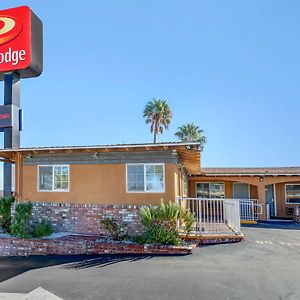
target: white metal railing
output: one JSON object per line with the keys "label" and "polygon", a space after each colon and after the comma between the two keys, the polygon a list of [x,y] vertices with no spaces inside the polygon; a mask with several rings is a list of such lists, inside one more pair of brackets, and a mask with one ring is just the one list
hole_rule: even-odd
{"label": "white metal railing", "polygon": [[238,199],[238,200],[240,204],[240,215],[241,221],[257,221],[262,213],[262,205],[258,203],[258,200],[256,199]]}
{"label": "white metal railing", "polygon": [[[239,201],[235,199],[203,198],[192,198],[178,197],[177,200],[178,204],[183,208],[187,208],[193,213],[195,217],[195,221],[192,227],[192,234],[232,234],[233,232],[238,233],[240,232],[240,206]],[[180,224],[181,229],[184,229],[184,224]]]}

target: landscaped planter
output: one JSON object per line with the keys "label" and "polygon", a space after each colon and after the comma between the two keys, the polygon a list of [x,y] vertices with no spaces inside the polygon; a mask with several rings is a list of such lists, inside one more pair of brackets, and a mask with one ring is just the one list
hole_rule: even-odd
{"label": "landscaped planter", "polygon": [[121,242],[116,242],[93,236],[78,236],[71,235],[55,239],[21,239],[13,237],[0,237],[0,256],[18,256],[41,255],[69,255],[92,254],[148,254],[171,255],[184,255],[191,254],[192,250],[196,247],[196,244],[191,244],[180,246],[166,246],[146,245],[142,245],[127,241]]}

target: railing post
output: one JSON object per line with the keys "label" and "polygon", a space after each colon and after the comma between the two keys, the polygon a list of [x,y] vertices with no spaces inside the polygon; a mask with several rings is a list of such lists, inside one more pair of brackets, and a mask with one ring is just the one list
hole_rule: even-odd
{"label": "railing post", "polygon": [[[178,196],[175,198],[175,202],[180,208],[181,210],[180,197]],[[176,224],[176,228],[177,230],[181,228],[179,228],[180,222],[179,218],[178,217]]]}

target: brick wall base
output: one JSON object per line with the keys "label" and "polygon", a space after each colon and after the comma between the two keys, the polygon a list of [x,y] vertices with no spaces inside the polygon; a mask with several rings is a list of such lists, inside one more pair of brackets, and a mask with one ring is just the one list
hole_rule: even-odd
{"label": "brick wall base", "polygon": [[65,237],[53,240],[49,239],[21,239],[10,237],[0,238],[0,256],[18,256],[41,255],[69,255],[92,254],[148,254],[171,255],[182,255],[191,254],[192,250],[196,247],[196,243],[188,246],[165,246],[141,245],[133,243],[123,242],[118,243],[106,241],[98,241],[97,237],[69,236]]}
{"label": "brick wall base", "polygon": [[142,226],[140,222],[139,206],[102,205],[86,204],[76,204],[54,203],[33,203],[33,219],[37,221],[45,218],[51,222],[55,232],[67,232],[79,234],[99,235],[108,234],[103,229],[101,225],[101,219],[108,217],[113,217],[117,220],[121,220],[128,225],[128,235],[136,235],[142,231]]}

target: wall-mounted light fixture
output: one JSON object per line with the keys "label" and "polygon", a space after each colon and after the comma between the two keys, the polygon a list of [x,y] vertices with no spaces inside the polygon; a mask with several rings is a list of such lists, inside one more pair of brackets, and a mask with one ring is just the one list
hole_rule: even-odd
{"label": "wall-mounted light fixture", "polygon": [[192,150],[194,146],[192,145],[185,145],[185,148],[188,150]]}
{"label": "wall-mounted light fixture", "polygon": [[93,156],[95,159],[100,158],[100,154],[101,153],[97,152],[93,154]]}
{"label": "wall-mounted light fixture", "polygon": [[30,154],[26,156],[25,159],[32,159],[32,157],[33,159],[32,154]]}
{"label": "wall-mounted light fixture", "polygon": [[262,176],[260,176],[259,179],[260,182],[263,182],[264,181],[264,177]]}

